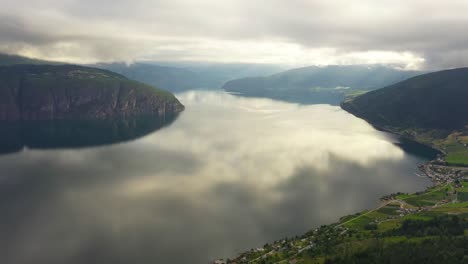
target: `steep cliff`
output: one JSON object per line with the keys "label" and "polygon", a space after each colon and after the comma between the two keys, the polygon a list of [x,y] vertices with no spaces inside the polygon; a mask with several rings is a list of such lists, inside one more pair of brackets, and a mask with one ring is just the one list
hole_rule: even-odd
{"label": "steep cliff", "polygon": [[102,119],[118,117],[141,116],[159,116],[169,113],[175,113],[183,111],[184,107],[172,94],[126,78],[122,76],[108,71],[73,65],[16,65],[0,67],[0,120],[63,120]]}

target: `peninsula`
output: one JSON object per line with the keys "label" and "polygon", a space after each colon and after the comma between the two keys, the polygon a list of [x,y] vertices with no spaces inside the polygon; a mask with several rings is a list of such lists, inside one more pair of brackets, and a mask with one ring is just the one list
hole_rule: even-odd
{"label": "peninsula", "polygon": [[139,82],[127,79],[121,75],[104,70],[74,65],[12,65],[10,66],[0,66],[0,121],[57,120],[77,120],[106,119],[122,117],[151,116],[162,116],[168,113],[172,114],[184,111],[184,106],[170,93]]}

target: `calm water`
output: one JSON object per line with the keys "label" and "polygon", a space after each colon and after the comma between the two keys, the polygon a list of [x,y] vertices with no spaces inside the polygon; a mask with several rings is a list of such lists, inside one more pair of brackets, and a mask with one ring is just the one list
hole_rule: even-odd
{"label": "calm water", "polygon": [[[415,175],[417,165],[427,158],[403,151],[397,140],[334,106],[322,105],[302,106],[265,99],[241,98],[217,92],[187,92],[178,96],[186,106],[186,111],[171,123],[139,126],[135,125],[94,127],[79,133],[74,129],[45,129],[33,139],[20,137],[13,146],[3,143],[7,148],[0,157],[0,263],[205,263],[217,257],[230,257],[240,252],[286,236],[297,235],[317,226],[336,221],[341,216],[374,206],[382,195],[397,191],[409,192],[423,189],[431,182]],[[68,142],[72,138],[86,148],[70,149],[77,146]],[[96,135],[112,133],[112,140],[92,134],[94,128]],[[6,133],[3,125],[4,132],[11,137],[25,132]],[[426,154],[420,150],[414,153]]]}

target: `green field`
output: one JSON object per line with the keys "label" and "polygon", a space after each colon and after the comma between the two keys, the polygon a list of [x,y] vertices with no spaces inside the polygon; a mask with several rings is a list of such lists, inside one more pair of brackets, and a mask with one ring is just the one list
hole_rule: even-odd
{"label": "green field", "polygon": [[454,132],[446,137],[444,140],[437,142],[439,148],[444,150],[447,154],[445,158],[446,162],[450,165],[459,166],[468,166],[468,149],[464,145],[466,138],[461,136],[461,132]]}
{"label": "green field", "polygon": [[454,152],[449,152],[446,157],[446,160],[448,164],[458,166],[468,166],[468,148],[466,151]]}
{"label": "green field", "polygon": [[462,134],[467,132],[457,131],[453,132],[453,131],[431,129],[409,128],[395,128],[395,133],[402,135],[412,135],[408,136],[416,141],[427,145],[431,145],[440,150],[446,153],[445,159],[448,165],[457,166],[468,166],[468,148],[462,144],[468,144],[468,136],[461,136]]}
{"label": "green field", "polygon": [[400,209],[400,205],[398,204],[390,204],[383,207],[378,210],[379,214],[380,213],[388,215],[397,215],[400,214],[396,211]]}
{"label": "green field", "polygon": [[446,198],[445,190],[442,187],[442,190],[413,196],[405,199],[407,203],[417,207],[429,206],[433,206],[438,202]]}

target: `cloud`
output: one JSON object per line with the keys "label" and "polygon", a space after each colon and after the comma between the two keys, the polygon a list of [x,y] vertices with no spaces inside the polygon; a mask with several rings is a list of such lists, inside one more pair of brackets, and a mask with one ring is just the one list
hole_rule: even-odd
{"label": "cloud", "polygon": [[1,0],[0,50],[43,58],[73,61],[152,60],[195,60],[225,62],[252,62],[309,65],[314,64],[395,63],[399,63],[409,68],[427,68],[456,67],[466,65],[468,61],[468,54],[465,47],[468,41],[465,29],[468,22],[468,2],[460,0],[439,1],[429,0],[413,0],[403,5],[396,1],[375,1],[371,0],[353,1],[319,1],[297,0],[291,1],[269,0],[250,1],[246,0],[228,1],[202,0],[198,1],[180,0],[142,0],[138,1],[120,0],[113,1],[67,0],[23,0],[17,1]]}

